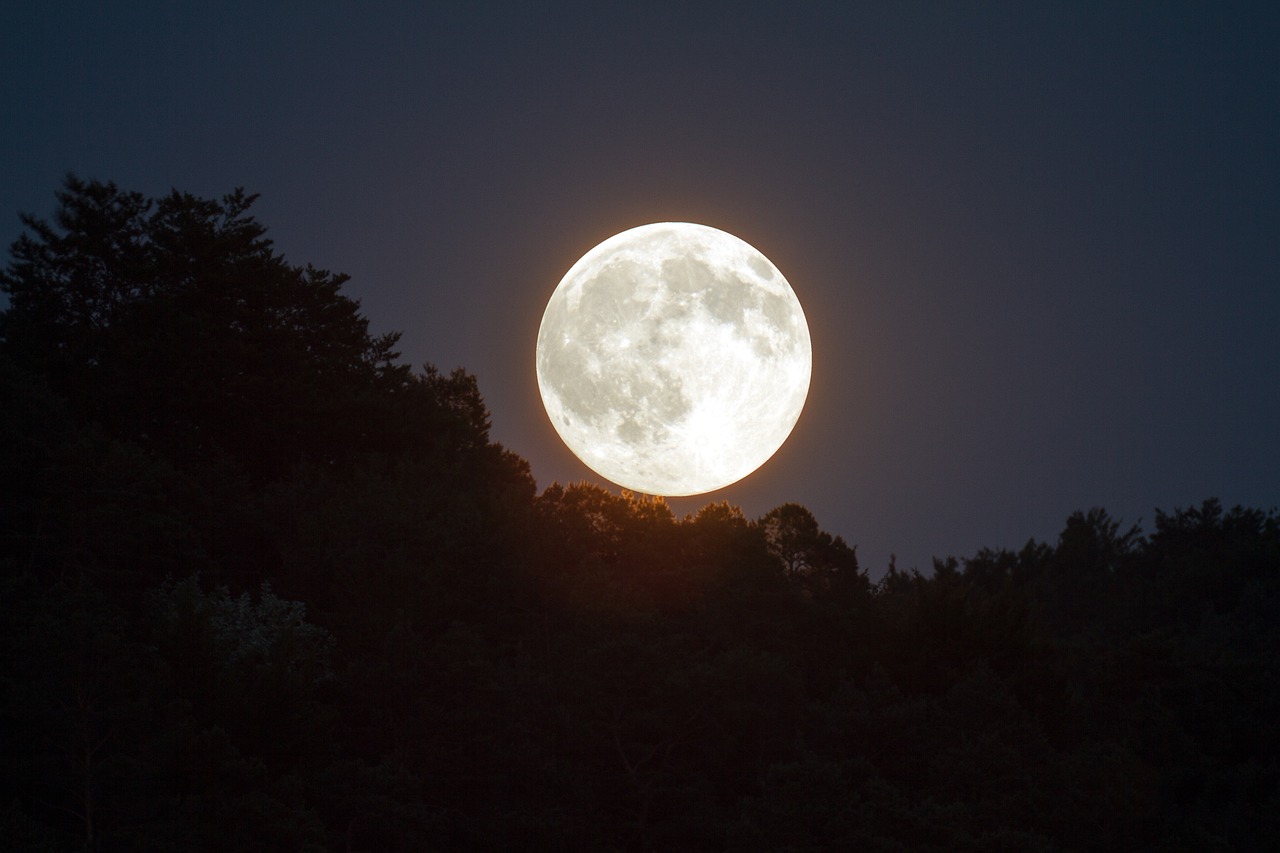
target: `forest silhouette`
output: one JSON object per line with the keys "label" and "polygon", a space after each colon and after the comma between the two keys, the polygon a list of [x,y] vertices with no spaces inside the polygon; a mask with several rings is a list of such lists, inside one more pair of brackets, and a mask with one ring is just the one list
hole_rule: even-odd
{"label": "forest silhouette", "polygon": [[526,461],[489,438],[489,416],[473,376],[399,364],[396,335],[372,335],[341,274],[287,264],[250,212],[255,198],[239,190],[215,201],[175,191],[159,198],[68,176],[51,222],[27,216],[0,282],[10,301],[0,325],[0,849],[33,851],[816,850],[920,851],[1265,850],[1279,838],[1280,518],[1275,511],[1204,504],[1155,514],[1153,531],[1127,528],[1098,508],[1070,515],[1056,541],[935,560],[930,574],[890,568],[873,584],[852,547],[793,502],[752,520],[722,501],[678,519],[664,501],[582,483],[536,488]]}

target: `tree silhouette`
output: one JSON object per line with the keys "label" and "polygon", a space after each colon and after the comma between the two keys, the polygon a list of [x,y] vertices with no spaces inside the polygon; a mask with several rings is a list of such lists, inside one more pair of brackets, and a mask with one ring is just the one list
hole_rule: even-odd
{"label": "tree silhouette", "polygon": [[536,490],[526,461],[490,440],[489,415],[474,376],[395,364],[394,335],[372,336],[339,275],[288,264],[273,251],[243,191],[214,202],[175,192],[158,199],[69,177],[51,225],[30,217],[0,282],[12,301],[0,317],[0,848],[40,850],[254,850],[593,849],[624,850],[1269,850],[1280,835],[1280,669],[1280,515],[1215,502],[1155,514],[1154,531],[1127,529],[1100,509],[1071,514],[1055,541],[936,559],[931,572],[890,570],[872,587],[850,544],[823,530],[807,507],[786,502],[753,521],[723,502],[677,519],[665,501],[581,483]]}
{"label": "tree silhouette", "polygon": [[772,509],[757,522],[764,533],[769,550],[781,563],[786,576],[807,589],[828,588],[837,575],[857,575],[859,570],[855,550],[847,545],[842,538],[822,531],[811,512],[800,504],[788,503]]}
{"label": "tree silhouette", "polygon": [[12,262],[0,276],[0,287],[11,299],[0,325],[2,348],[19,367],[44,377],[54,392],[72,402],[78,416],[103,425],[108,432],[178,460],[210,460],[225,455],[253,477],[275,477],[301,457],[327,462],[361,445],[371,392],[397,390],[409,382],[409,369],[394,364],[396,335],[371,336],[355,302],[338,292],[347,277],[308,267],[291,266],[273,250],[264,228],[248,213],[256,197],[237,190],[216,202],[176,191],[156,200],[104,183],[67,177],[52,224],[29,215],[22,218],[28,229],[11,248]]}

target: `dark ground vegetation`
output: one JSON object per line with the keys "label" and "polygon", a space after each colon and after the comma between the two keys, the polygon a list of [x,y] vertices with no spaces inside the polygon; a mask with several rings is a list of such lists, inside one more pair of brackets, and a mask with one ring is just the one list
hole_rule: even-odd
{"label": "dark ground vegetation", "polygon": [[1095,850],[1264,850],[1280,835],[1276,721],[1280,719],[1280,521],[1275,512],[1204,504],[1157,514],[1152,531],[1129,530],[1098,509],[1071,515],[1056,542],[938,561],[930,575],[893,569],[871,584],[853,549],[793,503],[752,520],[722,502],[680,519],[663,502],[579,484],[536,490],[525,461],[488,439],[488,414],[472,377],[398,365],[394,336],[374,337],[336,274],[291,266],[275,253],[241,192],[215,202],[178,193],[156,199],[69,177],[53,222],[29,219],[0,282],[12,303],[0,317],[0,848],[35,851],[414,851],[445,849],[1008,851]]}

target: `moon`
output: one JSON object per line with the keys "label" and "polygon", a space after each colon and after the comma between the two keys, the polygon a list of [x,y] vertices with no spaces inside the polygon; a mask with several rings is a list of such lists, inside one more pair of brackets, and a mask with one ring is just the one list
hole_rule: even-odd
{"label": "moon", "polygon": [[536,351],[537,382],[548,417],[568,448],[592,470],[625,489],[661,496],[688,496],[720,489],[752,473],[779,449],[796,424],[808,394],[812,363],[811,339],[801,304],[783,274],[757,249],[729,233],[700,224],[667,222],[640,226],[612,236],[589,251],[569,269],[549,299],[539,330]]}

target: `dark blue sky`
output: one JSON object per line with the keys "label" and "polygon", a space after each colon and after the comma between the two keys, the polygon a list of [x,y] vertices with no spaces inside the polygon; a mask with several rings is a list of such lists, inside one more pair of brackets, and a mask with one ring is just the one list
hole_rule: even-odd
{"label": "dark blue sky", "polygon": [[1273,4],[1083,3],[673,4],[595,2],[578,4],[242,3],[27,3],[0,13],[0,243],[19,235],[18,211],[47,215],[67,170],[158,195],[172,187],[214,196],[240,185],[263,195],[256,210],[289,260],[347,272],[375,331],[402,330],[405,358],[474,372],[493,415],[495,437],[531,461],[539,484],[597,478],[561,446],[537,399],[532,353],[543,306],[563,273],[586,249],[623,228],[660,220],[699,221],[734,233],[761,249],[788,276],[810,319],[816,357],[810,400],[788,444],[754,476],[717,494],[672,502],[679,513],[724,498],[754,517],[787,500],[801,503],[854,545],[874,576],[896,551],[900,566],[929,567],[930,557],[1055,538],[1069,512],[1100,505],[1129,523],[1210,497],[1267,508],[1280,503],[1280,6]]}

